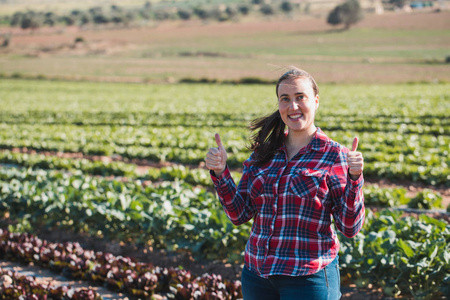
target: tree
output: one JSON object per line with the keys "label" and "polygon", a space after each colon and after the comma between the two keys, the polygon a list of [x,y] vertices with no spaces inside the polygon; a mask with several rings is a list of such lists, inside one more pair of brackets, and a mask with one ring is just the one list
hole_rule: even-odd
{"label": "tree", "polygon": [[401,8],[405,5],[406,1],[407,0],[391,0],[388,2],[396,6],[397,7]]}
{"label": "tree", "polygon": [[70,15],[65,15],[67,16],[62,16],[59,20],[67,26],[71,26],[75,24],[75,20],[74,16]]}
{"label": "tree", "polygon": [[84,25],[88,24],[92,22],[92,16],[90,14],[86,13],[84,13],[80,18],[80,25]]}
{"label": "tree", "polygon": [[293,10],[293,6],[291,2],[287,1],[283,1],[280,6],[281,10],[287,14],[288,14]]}
{"label": "tree", "polygon": [[110,9],[111,11],[111,13],[110,20],[117,25],[122,23],[126,25],[127,25],[130,20],[127,15],[127,11],[123,9],[123,8],[116,5],[111,5]]}
{"label": "tree", "polygon": [[127,22],[125,20],[126,18],[124,14],[115,14],[111,17],[111,21],[117,25],[118,24]]}
{"label": "tree", "polygon": [[230,18],[235,18],[237,16],[238,12],[238,11],[235,7],[231,6],[227,6],[225,10],[225,12],[228,16]]}
{"label": "tree", "polygon": [[248,15],[250,11],[250,7],[248,5],[244,4],[243,4],[239,6],[238,7],[239,12],[243,15]]}
{"label": "tree", "polygon": [[167,10],[163,9],[157,9],[159,10],[155,10],[154,14],[154,18],[158,21],[162,21],[170,19],[170,14]]}
{"label": "tree", "polygon": [[76,10],[72,10],[70,13],[70,15],[74,16],[75,17],[79,18],[83,13],[81,10],[75,9]]}
{"label": "tree", "polygon": [[103,13],[103,11],[102,7],[96,6],[98,7],[93,7],[89,9],[89,12],[92,18],[92,21],[96,24],[104,24],[109,22],[110,21],[107,16]]}
{"label": "tree", "polygon": [[267,4],[263,4],[260,9],[261,12],[265,15],[273,15],[275,12],[274,8],[271,5]]}
{"label": "tree", "polygon": [[16,26],[20,25],[24,16],[24,13],[20,12],[16,12],[12,17],[11,21],[10,22],[10,26]]}
{"label": "tree", "polygon": [[22,17],[20,25],[22,29],[35,29],[39,27],[40,27],[41,23],[38,15],[33,11],[29,11]]}
{"label": "tree", "polygon": [[97,14],[93,16],[93,22],[96,24],[102,24],[109,23],[109,20],[105,15],[101,14]]}
{"label": "tree", "polygon": [[192,12],[193,11],[189,11],[191,10],[181,8],[181,9],[178,10],[177,13],[180,19],[185,20],[189,20],[191,18]]}
{"label": "tree", "polygon": [[334,25],[338,25],[342,23],[341,7],[342,6],[338,5],[330,12],[327,18],[327,23],[334,26]]}
{"label": "tree", "polygon": [[46,12],[44,15],[44,19],[43,24],[51,27],[55,25],[57,21],[57,16],[52,12]]}
{"label": "tree", "polygon": [[334,25],[344,24],[345,29],[349,29],[351,25],[355,24],[360,21],[363,17],[361,7],[358,0],[348,0],[342,4],[335,7],[329,14],[327,19],[327,23]]}
{"label": "tree", "polygon": [[36,18],[36,17],[29,15],[27,15],[22,19],[21,26],[22,29],[35,29],[41,26],[39,22]]}
{"label": "tree", "polygon": [[206,20],[211,17],[211,12],[202,7],[195,7],[194,10],[194,14],[198,16],[201,20]]}

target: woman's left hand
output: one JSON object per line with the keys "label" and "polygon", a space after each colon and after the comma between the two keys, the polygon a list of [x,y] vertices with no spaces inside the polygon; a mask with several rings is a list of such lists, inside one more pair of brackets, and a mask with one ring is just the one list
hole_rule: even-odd
{"label": "woman's left hand", "polygon": [[347,162],[348,162],[350,178],[353,180],[357,180],[362,173],[363,172],[364,164],[364,160],[361,152],[357,151],[356,152],[358,145],[358,139],[359,138],[355,137],[353,143],[352,148],[349,152],[347,156]]}

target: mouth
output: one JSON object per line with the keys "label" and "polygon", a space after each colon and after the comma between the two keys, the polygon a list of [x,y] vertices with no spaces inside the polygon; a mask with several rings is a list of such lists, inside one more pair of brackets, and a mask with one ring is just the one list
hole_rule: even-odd
{"label": "mouth", "polygon": [[288,116],[289,119],[294,120],[298,120],[302,118],[303,116],[303,114],[301,113],[297,113],[299,114],[293,114]]}

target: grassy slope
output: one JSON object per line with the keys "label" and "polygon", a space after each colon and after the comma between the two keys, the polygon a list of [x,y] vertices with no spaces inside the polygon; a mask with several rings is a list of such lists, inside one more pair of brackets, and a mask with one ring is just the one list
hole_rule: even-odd
{"label": "grassy slope", "polygon": [[[8,74],[16,72],[33,75],[105,77],[128,81],[148,80],[157,82],[188,77],[200,78],[235,79],[252,76],[275,80],[282,68],[292,65],[300,66],[310,71],[319,82],[379,83],[440,80],[450,81],[448,66],[444,62],[450,43],[450,26],[446,20],[450,18],[450,11],[439,13],[429,13],[370,16],[350,31],[337,31],[327,25],[323,19],[307,19],[265,22],[215,23],[204,25],[196,22],[182,23],[164,23],[154,27],[81,31],[73,28],[62,33],[43,31],[30,34],[13,36],[11,48],[0,50],[0,70]],[[87,42],[73,47],[73,42],[79,35]]]}

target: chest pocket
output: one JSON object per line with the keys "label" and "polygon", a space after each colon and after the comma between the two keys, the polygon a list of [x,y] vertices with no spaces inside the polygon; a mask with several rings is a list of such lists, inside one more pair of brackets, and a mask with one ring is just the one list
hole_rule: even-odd
{"label": "chest pocket", "polygon": [[293,175],[291,179],[290,186],[290,191],[297,196],[300,197],[314,198],[316,195],[321,183],[324,179],[326,171],[322,170],[309,169],[305,168],[299,168]]}

